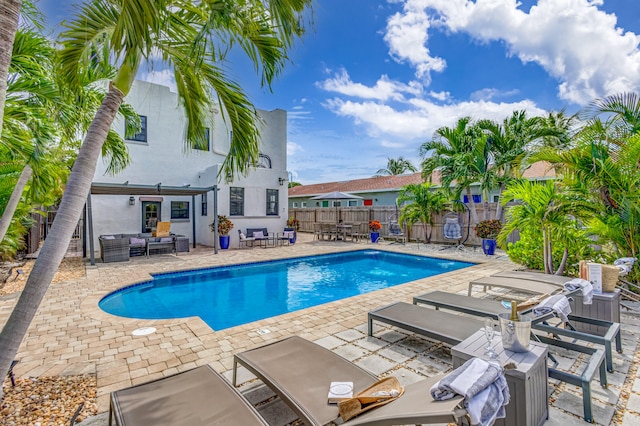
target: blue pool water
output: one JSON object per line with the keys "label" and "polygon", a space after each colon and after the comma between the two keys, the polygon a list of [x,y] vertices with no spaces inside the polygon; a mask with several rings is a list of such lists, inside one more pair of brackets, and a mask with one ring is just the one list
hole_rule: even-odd
{"label": "blue pool water", "polygon": [[104,297],[99,303],[100,308],[111,314],[125,317],[143,319],[166,319],[198,316],[216,331],[226,328],[397,285],[419,279],[471,266],[471,263],[371,250],[349,252],[297,258],[154,275],[153,280],[123,288]]}

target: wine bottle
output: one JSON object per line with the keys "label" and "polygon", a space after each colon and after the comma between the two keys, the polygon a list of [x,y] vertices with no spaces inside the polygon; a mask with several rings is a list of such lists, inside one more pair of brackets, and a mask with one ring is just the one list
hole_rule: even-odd
{"label": "wine bottle", "polygon": [[515,301],[511,301],[511,311],[510,320],[515,322],[519,321],[519,319],[517,309],[517,304]]}

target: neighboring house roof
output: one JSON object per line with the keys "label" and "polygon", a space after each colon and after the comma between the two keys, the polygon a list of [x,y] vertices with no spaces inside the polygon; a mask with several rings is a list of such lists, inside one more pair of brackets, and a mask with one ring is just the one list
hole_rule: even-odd
{"label": "neighboring house roof", "polygon": [[[334,191],[353,193],[377,192],[398,190],[400,188],[409,184],[418,184],[423,182],[420,172],[411,174],[374,177],[337,182],[332,182],[298,186],[289,188],[288,192],[289,198],[314,196]],[[539,162],[534,164],[524,172],[523,177],[530,179],[546,179],[555,177],[555,170],[547,163]],[[432,183],[435,185],[440,185],[440,175],[438,171],[435,171],[432,177]]]}

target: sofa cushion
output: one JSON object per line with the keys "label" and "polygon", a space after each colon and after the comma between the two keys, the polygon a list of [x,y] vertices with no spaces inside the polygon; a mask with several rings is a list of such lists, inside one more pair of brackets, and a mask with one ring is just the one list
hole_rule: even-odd
{"label": "sofa cushion", "polygon": [[144,238],[130,237],[129,242],[130,245],[146,245],[146,241]]}
{"label": "sofa cushion", "polygon": [[171,237],[162,237],[161,239],[160,237],[160,242],[163,243],[171,243],[173,242],[173,238]]}
{"label": "sofa cushion", "polygon": [[111,235],[105,235],[101,236],[102,239],[107,240],[111,240],[115,239],[115,236]]}

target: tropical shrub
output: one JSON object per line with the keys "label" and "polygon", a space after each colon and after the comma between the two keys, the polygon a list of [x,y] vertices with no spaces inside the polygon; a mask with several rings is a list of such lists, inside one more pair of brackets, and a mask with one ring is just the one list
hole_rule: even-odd
{"label": "tropical shrub", "polygon": [[[538,229],[532,228],[528,228],[520,232],[520,239],[515,243],[507,243],[506,252],[510,259],[512,261],[533,270],[544,271],[543,252],[543,243],[542,232]],[[576,228],[566,230],[572,236],[566,240],[571,242],[566,247],[568,251],[566,273],[567,275],[578,276],[579,272],[578,268],[580,260],[588,259],[595,260],[596,256],[596,252],[589,238],[584,231]],[[565,248],[557,244],[553,248],[553,262],[556,266],[561,263],[564,253]]]}
{"label": "tropical shrub", "polygon": [[491,220],[485,220],[480,222],[475,226],[475,230],[476,234],[479,238],[486,239],[496,239],[502,228],[502,223],[496,219]]}
{"label": "tropical shrub", "polygon": [[370,231],[375,232],[376,232],[382,228],[382,226],[380,222],[376,220],[369,221],[369,224],[368,224]]}
{"label": "tropical shrub", "polygon": [[[234,226],[233,224],[226,216],[222,215],[218,215],[218,226],[217,230],[219,235],[229,235],[229,233]],[[215,222],[214,222],[210,224],[211,231],[213,232],[215,228]]]}

